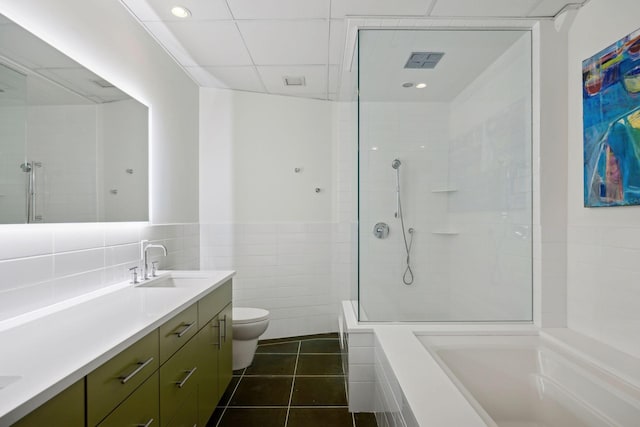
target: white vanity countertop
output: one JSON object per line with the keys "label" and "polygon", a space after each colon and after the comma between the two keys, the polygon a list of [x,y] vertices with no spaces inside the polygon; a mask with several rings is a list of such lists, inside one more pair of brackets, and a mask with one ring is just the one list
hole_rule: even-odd
{"label": "white vanity countertop", "polygon": [[0,331],[0,377],[17,376],[22,377],[3,388],[0,381],[0,427],[10,425],[96,368],[216,288],[234,275],[234,271],[194,271],[190,272],[165,272],[159,278],[174,274],[208,279],[187,287],[143,287],[131,285],[11,328]]}

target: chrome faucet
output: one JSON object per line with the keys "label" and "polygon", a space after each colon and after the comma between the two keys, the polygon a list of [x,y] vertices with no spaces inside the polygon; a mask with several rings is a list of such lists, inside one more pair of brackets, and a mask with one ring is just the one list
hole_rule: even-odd
{"label": "chrome faucet", "polygon": [[167,256],[167,250],[165,246],[161,244],[152,244],[147,240],[141,240],[141,248],[142,270],[142,280],[149,280],[148,249],[154,248],[158,248],[163,250],[164,256]]}

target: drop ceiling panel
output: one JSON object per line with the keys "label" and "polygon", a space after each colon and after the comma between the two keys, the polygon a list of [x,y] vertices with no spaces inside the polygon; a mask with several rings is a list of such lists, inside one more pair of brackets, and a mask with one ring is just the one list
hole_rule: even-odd
{"label": "drop ceiling panel", "polygon": [[295,21],[241,21],[237,23],[243,38],[253,60],[256,65],[311,64],[326,64],[328,59],[328,43],[329,25],[328,21],[312,21],[297,20]]}
{"label": "drop ceiling panel", "polygon": [[182,6],[188,9],[191,13],[189,20],[193,21],[200,20],[231,20],[232,18],[225,0],[122,0],[140,21],[179,21],[184,20],[171,14],[171,8],[175,6]]}
{"label": "drop ceiling panel", "polygon": [[429,10],[431,5],[434,0],[331,0],[331,18],[336,18],[341,19],[347,16],[385,16],[389,15],[410,16],[424,16]]}
{"label": "drop ceiling panel", "polygon": [[438,0],[430,16],[465,17],[508,17],[527,16],[532,9],[537,6],[540,0],[486,0],[482,1],[476,0]]}
{"label": "drop ceiling panel", "polygon": [[160,23],[153,22],[145,23],[154,34],[164,32],[162,26],[166,27],[188,54],[187,58],[176,57],[183,66],[227,66],[252,65],[251,61],[235,23],[230,21],[184,21]]}
{"label": "drop ceiling panel", "polygon": [[[257,67],[259,73],[266,88],[269,93],[291,95],[313,94],[315,98],[319,94],[323,94],[326,98],[327,90],[327,66],[317,65],[315,66],[261,66]],[[283,80],[283,76],[304,76],[305,80],[305,86],[285,86]]]}
{"label": "drop ceiling panel", "polygon": [[340,64],[343,54],[345,46],[345,38],[346,24],[344,20],[331,20],[330,23],[329,46],[329,64]]}
{"label": "drop ceiling panel", "polygon": [[329,8],[330,0],[227,0],[228,4],[235,19],[328,19],[329,15]]}
{"label": "drop ceiling panel", "polygon": [[544,0],[530,12],[529,16],[555,16],[568,2],[565,0]]}
{"label": "drop ceiling panel", "polygon": [[261,81],[256,68],[252,66],[245,66],[243,67],[212,67],[206,68],[206,71],[215,76],[227,88],[237,90],[256,92],[264,92],[265,88]]}

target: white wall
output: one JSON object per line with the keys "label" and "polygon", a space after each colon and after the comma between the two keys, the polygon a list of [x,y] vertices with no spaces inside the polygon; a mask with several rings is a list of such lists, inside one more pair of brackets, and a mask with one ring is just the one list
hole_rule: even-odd
{"label": "white wall", "polygon": [[[312,222],[328,222],[332,216],[332,179],[334,172],[332,165],[332,103],[324,101],[202,88],[201,93],[201,151],[200,164],[203,187],[201,194],[201,223],[236,222],[246,223],[307,221]],[[316,187],[322,190],[318,193],[314,192]],[[302,169],[296,174],[294,168]]]}
{"label": "white wall", "polygon": [[[47,0],[0,0],[0,13],[4,14],[150,107],[150,213],[153,224],[192,223],[198,221],[198,88],[142,28],[118,1],[89,2],[82,0],[51,1]],[[71,224],[61,225],[1,226],[0,232],[0,320],[105,286],[125,278],[127,268],[137,263],[139,255],[138,241],[143,238],[167,242],[171,255],[160,262],[162,267],[197,268],[199,261],[199,228],[196,224],[151,226],[141,224],[87,225]]]}
{"label": "white wall", "polygon": [[640,300],[640,265],[637,260],[640,256],[640,206],[588,209],[583,207],[582,81],[581,62],[639,27],[640,3],[635,0],[591,0],[578,14],[569,34],[569,104],[568,217],[567,283],[568,287],[568,327],[597,339],[640,358],[640,311],[638,307]]}
{"label": "white wall", "polygon": [[264,337],[269,338],[335,331],[340,297],[334,293],[332,243],[349,235],[349,229],[343,229],[332,223],[334,162],[332,102],[210,89],[202,89],[200,103],[200,171],[201,269],[230,268],[238,271],[234,283],[234,304],[266,308],[272,312],[270,326]]}

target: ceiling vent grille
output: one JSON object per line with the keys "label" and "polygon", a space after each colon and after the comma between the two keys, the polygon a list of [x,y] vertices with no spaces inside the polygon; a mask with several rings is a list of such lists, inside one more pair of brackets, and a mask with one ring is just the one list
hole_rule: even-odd
{"label": "ceiling vent grille", "polygon": [[304,86],[306,85],[305,78],[304,76],[284,76],[283,79],[285,86]]}
{"label": "ceiling vent grille", "polygon": [[97,80],[92,80],[93,83],[102,88],[107,89],[115,88],[115,86],[109,82],[103,79],[95,79]]}
{"label": "ceiling vent grille", "polygon": [[409,58],[404,67],[406,69],[431,69],[435,68],[444,55],[444,52],[412,52]]}

